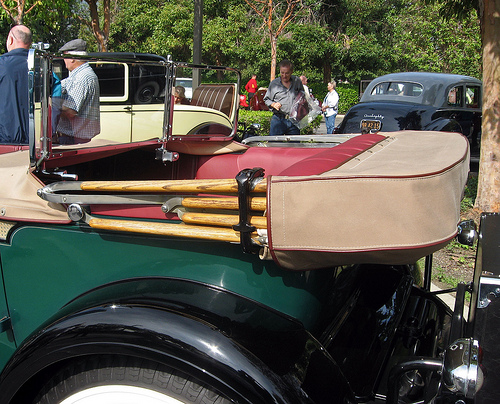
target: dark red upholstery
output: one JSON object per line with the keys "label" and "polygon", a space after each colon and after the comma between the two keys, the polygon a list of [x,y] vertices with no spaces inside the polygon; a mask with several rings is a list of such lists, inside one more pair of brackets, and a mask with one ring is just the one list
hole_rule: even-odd
{"label": "dark red upholstery", "polygon": [[0,154],[10,153],[13,152],[21,150],[28,150],[29,148],[29,146],[27,145],[15,144],[1,144],[0,147]]}
{"label": "dark red upholstery", "polygon": [[352,138],[345,142],[339,145],[322,151],[312,156],[307,157],[283,170],[279,175],[288,176],[297,176],[318,175],[334,168],[338,167],[347,161],[363,152],[387,137],[377,134],[367,134]]}
{"label": "dark red upholstery", "polygon": [[355,137],[337,146],[329,148],[288,148],[274,147],[268,148],[254,147],[250,148],[243,153],[235,153],[204,157],[200,157],[198,169],[196,175],[196,179],[214,179],[235,177],[244,168],[264,167],[266,176],[275,175],[295,176],[304,175],[317,175],[339,166],[382,140],[386,137],[378,134],[367,134]]}

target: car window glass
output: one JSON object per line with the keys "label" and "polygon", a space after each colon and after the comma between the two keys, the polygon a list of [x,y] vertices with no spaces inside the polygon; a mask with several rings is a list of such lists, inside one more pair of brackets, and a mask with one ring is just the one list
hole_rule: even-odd
{"label": "car window glass", "polygon": [[182,86],[184,89],[185,93],[185,97],[189,100],[191,100],[193,91],[192,86],[192,79],[190,78],[176,78],[175,85],[178,86]]}
{"label": "car window glass", "polygon": [[402,95],[403,93],[404,88],[404,84],[400,83],[394,83],[394,82],[389,85],[388,92],[389,94],[398,95]]}
{"label": "car window glass", "polygon": [[480,87],[478,86],[467,86],[466,89],[466,100],[465,98],[466,107],[471,108],[478,108],[480,104],[479,102],[480,98]]}
{"label": "car window glass", "polygon": [[415,83],[408,83],[406,87],[405,94],[405,95],[412,96],[419,96],[423,93],[423,89],[422,85]]}
{"label": "car window glass", "polygon": [[383,82],[376,85],[372,90],[371,95],[402,95],[407,96],[416,97],[421,95],[423,91],[422,85],[417,83],[401,82]]}
{"label": "car window glass", "polygon": [[91,63],[92,66],[99,80],[100,92],[101,97],[125,97],[125,64],[119,63],[102,63]]}
{"label": "car window glass", "polygon": [[376,85],[373,89],[371,93],[371,95],[380,95],[385,94],[388,92],[388,88],[390,84],[391,83],[384,82]]}
{"label": "car window glass", "polygon": [[463,88],[461,86],[457,86],[450,89],[447,99],[448,106],[453,106],[458,107],[463,106],[462,99]]}

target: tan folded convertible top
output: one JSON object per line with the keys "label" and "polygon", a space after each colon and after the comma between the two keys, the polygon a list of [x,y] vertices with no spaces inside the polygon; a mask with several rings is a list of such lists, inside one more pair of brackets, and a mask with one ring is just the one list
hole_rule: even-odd
{"label": "tan folded convertible top", "polygon": [[275,261],[285,268],[303,270],[355,263],[372,263],[397,264],[410,263],[443,247],[456,235],[461,199],[468,175],[469,165],[469,151],[467,139],[458,133],[405,131],[394,133],[384,133],[389,137],[337,168],[316,176],[298,177],[273,176],[268,179],[268,225],[269,249]]}

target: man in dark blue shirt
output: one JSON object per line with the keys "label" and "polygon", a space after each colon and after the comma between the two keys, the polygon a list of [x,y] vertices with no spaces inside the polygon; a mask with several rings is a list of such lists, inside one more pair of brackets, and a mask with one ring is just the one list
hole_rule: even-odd
{"label": "man in dark blue shirt", "polygon": [[28,51],[32,42],[32,33],[26,26],[20,25],[16,25],[9,32],[6,45],[8,52],[0,56],[0,143],[28,144],[29,140],[28,135],[29,131],[28,82],[28,70],[27,61]]}

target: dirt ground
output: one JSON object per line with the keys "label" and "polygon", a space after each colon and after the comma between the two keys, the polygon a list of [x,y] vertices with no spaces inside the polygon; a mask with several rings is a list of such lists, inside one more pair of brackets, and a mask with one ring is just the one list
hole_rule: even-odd
{"label": "dirt ground", "polygon": [[[476,254],[476,246],[473,247],[463,246],[454,240],[446,247],[435,253],[433,257],[433,282],[438,286],[444,289],[456,286],[461,280],[467,283],[472,281]],[[462,214],[462,219],[473,219],[479,227],[479,221],[480,213],[472,209]]]}

